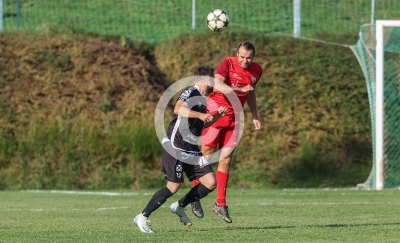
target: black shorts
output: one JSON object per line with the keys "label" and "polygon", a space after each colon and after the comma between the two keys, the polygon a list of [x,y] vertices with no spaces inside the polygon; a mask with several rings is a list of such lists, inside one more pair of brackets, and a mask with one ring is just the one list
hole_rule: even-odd
{"label": "black shorts", "polygon": [[[165,179],[172,182],[181,183],[184,181],[183,174],[184,171],[187,177],[188,177],[189,181],[193,181],[194,179],[199,178],[209,173],[213,173],[213,170],[210,164],[200,165],[196,163],[196,165],[188,163],[183,162],[178,159],[181,151],[176,150],[172,147],[171,142],[167,142],[163,144],[164,149],[162,155],[162,167],[164,174]],[[172,156],[168,151],[176,154],[176,157]]]}

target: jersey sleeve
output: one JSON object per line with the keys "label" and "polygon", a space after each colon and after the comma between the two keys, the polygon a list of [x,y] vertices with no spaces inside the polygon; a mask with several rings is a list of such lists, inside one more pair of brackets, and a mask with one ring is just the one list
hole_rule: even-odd
{"label": "jersey sleeve", "polygon": [[177,100],[183,100],[181,101],[187,102],[192,95],[192,91],[191,89],[187,89],[183,91],[180,95]]}
{"label": "jersey sleeve", "polygon": [[229,62],[227,58],[225,59],[221,62],[217,68],[216,73],[221,75],[222,76],[226,79],[228,78],[229,72],[229,65],[230,67]]}
{"label": "jersey sleeve", "polygon": [[253,87],[255,87],[261,78],[262,74],[263,74],[263,70],[262,67],[257,64],[256,67],[256,69],[255,69],[258,74],[255,82],[254,81]]}
{"label": "jersey sleeve", "polygon": [[261,78],[262,74],[262,70],[261,70],[259,75],[254,85],[255,86],[256,86]]}

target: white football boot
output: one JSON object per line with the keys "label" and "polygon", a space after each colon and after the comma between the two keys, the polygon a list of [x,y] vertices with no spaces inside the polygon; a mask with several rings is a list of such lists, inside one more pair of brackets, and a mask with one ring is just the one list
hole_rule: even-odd
{"label": "white football boot", "polygon": [[150,227],[149,226],[150,220],[148,220],[148,218],[144,216],[141,213],[135,217],[133,221],[134,221],[135,225],[137,225],[141,232],[146,233],[154,233]]}

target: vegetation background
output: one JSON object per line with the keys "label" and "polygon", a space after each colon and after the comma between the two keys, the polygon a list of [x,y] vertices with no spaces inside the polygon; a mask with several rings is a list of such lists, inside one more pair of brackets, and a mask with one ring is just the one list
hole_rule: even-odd
{"label": "vegetation background", "polygon": [[[154,111],[159,98],[167,86],[179,79],[191,75],[198,65],[209,65],[215,67],[224,57],[234,55],[237,45],[243,41],[250,41],[255,44],[257,51],[255,59],[265,70],[256,90],[259,113],[264,128],[260,132],[253,129],[250,114],[246,112],[244,134],[235,154],[230,182],[232,186],[244,188],[271,187],[342,187],[353,186],[366,180],[372,164],[371,132],[368,99],[364,78],[356,58],[349,48],[279,36],[266,36],[242,32],[235,32],[183,35],[169,41],[153,44],[131,41],[125,38],[90,36],[72,32],[65,34],[45,30],[41,35],[15,34],[1,34],[0,40],[0,189],[138,189],[158,187],[164,183],[161,168],[161,148],[154,129]],[[330,35],[339,43],[356,43],[358,35]],[[172,110],[168,110],[166,122],[172,117]]]}

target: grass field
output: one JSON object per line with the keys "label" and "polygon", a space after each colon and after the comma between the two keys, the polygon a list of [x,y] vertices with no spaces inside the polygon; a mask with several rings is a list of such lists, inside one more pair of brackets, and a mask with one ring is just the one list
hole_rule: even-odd
{"label": "grass field", "polygon": [[371,191],[352,189],[316,189],[250,190],[230,189],[228,196],[229,207],[233,223],[228,225],[210,210],[215,194],[211,194],[202,201],[206,216],[202,219],[195,218],[188,207],[188,216],[193,220],[193,227],[188,227],[181,224],[176,216],[169,211],[168,205],[180,198],[187,189],[182,189],[151,215],[151,225],[156,234],[142,234],[131,221],[142,209],[155,191],[116,191],[108,192],[90,191],[0,191],[0,242],[202,242],[364,242],[398,242],[400,238],[400,190]]}

